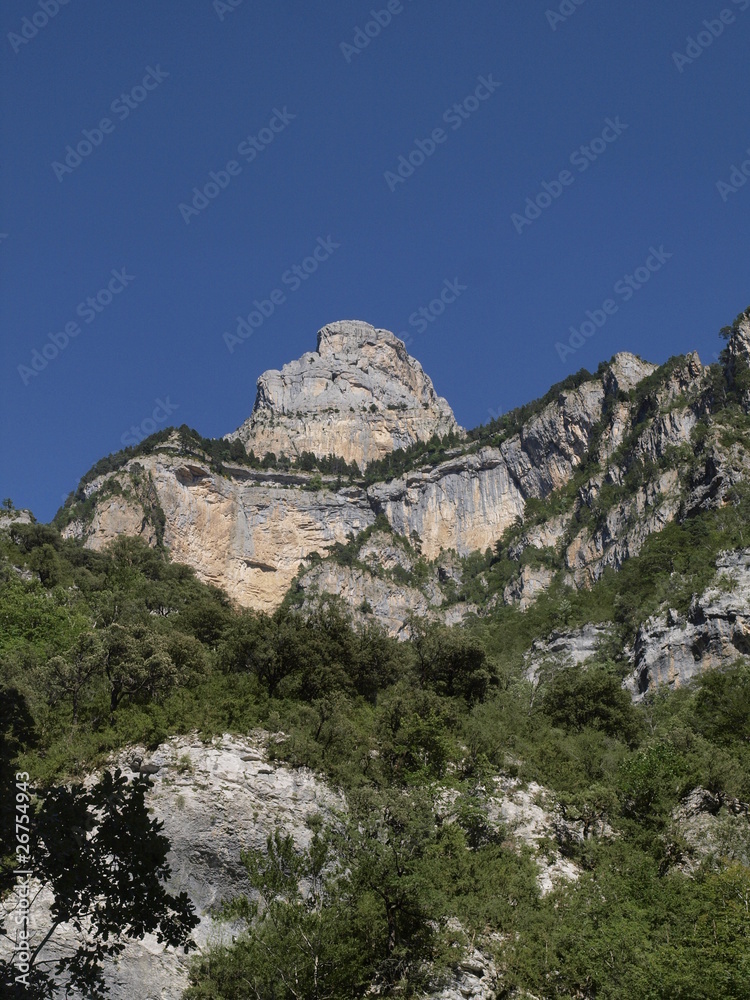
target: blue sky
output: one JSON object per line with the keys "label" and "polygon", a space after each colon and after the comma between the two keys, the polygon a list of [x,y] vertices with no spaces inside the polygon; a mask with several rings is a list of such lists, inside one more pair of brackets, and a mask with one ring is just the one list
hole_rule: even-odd
{"label": "blue sky", "polygon": [[[7,0],[2,9],[2,157],[0,161],[2,305],[0,492],[46,521],[94,461],[155,426],[186,423],[211,437],[233,430],[250,414],[257,376],[314,348],[317,329],[335,319],[359,318],[411,338],[408,345],[467,427],[536,397],[569,373],[627,349],[656,362],[696,348],[707,363],[721,347],[716,331],[750,303],[750,180],[750,97],[747,76],[750,0],[654,4],[645,0],[527,0],[523,4],[413,0],[368,2],[161,0],[157,3]],[[226,342],[257,300],[266,313],[247,339]]]}

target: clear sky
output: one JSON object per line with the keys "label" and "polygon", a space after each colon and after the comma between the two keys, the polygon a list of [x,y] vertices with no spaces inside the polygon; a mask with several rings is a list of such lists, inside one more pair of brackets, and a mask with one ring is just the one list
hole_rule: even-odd
{"label": "clear sky", "polygon": [[[171,0],[124,2],[7,0],[2,6],[2,131],[0,237],[2,308],[0,493],[47,521],[95,460],[157,427],[185,422],[209,437],[231,432],[250,414],[258,375],[314,348],[317,329],[335,319],[358,318],[403,335],[464,426],[473,426],[541,394],[568,374],[626,349],[656,362],[696,348],[707,363],[721,347],[716,331],[750,303],[750,180],[750,85],[750,0],[692,0],[655,4],[650,0],[430,0],[226,0]],[[237,337],[237,316],[249,318],[250,337]]]}

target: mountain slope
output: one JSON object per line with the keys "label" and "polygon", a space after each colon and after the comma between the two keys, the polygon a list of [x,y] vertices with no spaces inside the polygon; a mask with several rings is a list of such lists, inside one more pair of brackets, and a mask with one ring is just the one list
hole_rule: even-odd
{"label": "mountain slope", "polygon": [[[750,348],[750,321],[744,314],[732,328],[721,366],[703,366],[696,354],[673,359],[659,369],[629,354],[617,354],[593,375],[581,371],[540,400],[462,438],[445,401],[436,396],[429,380],[394,335],[357,322],[334,323],[319,333],[318,352],[261,377],[254,415],[230,438],[233,459],[217,461],[184,433],[163,437],[141,455],[124,453],[118,470],[88,480],[63,515],[63,533],[100,550],[121,533],[141,535],[197,570],[200,579],[221,586],[238,604],[269,611],[280,604],[291,585],[329,589],[317,564],[381,518],[440,576],[449,560],[495,549],[515,568],[495,602],[528,604],[556,580],[576,588],[587,587],[640,551],[646,538],[671,522],[723,503],[728,490],[748,472],[744,436],[731,436],[742,416],[743,385]],[[352,604],[382,607],[390,601],[382,583],[389,571],[371,557],[356,585],[333,584]],[[452,596],[440,588],[424,595],[427,606],[438,608]],[[392,606],[387,615],[392,632],[404,625],[394,618]],[[358,465],[384,451],[361,472]],[[392,451],[399,442],[412,442],[408,449]]]}

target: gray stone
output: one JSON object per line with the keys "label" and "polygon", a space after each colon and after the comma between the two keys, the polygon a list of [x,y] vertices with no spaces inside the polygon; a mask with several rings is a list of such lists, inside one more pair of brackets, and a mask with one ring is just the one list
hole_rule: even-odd
{"label": "gray stone", "polygon": [[258,380],[256,400],[250,418],[228,438],[237,438],[260,455],[267,453],[297,455],[307,450],[322,458],[332,453],[360,466],[434,435],[460,431],[447,401],[438,396],[420,364],[408,354],[404,343],[389,331],[377,329],[362,321],[340,321],[324,327],[318,334],[317,350],[277,370],[266,371]]}
{"label": "gray stone", "polygon": [[750,548],[724,553],[717,559],[717,580],[702,595],[694,598],[687,616],[683,619],[673,610],[651,617],[639,628],[632,653],[633,670],[625,685],[636,701],[640,701],[648,692],[658,687],[680,687],[706,671],[729,666],[741,657],[750,655]]}

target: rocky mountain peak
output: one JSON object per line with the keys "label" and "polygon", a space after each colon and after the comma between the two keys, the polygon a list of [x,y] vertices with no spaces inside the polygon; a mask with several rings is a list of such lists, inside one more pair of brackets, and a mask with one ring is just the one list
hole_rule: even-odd
{"label": "rocky mountain peak", "polygon": [[609,369],[618,389],[627,391],[635,387],[638,383],[658,369],[656,365],[644,361],[639,357],[629,352],[620,352],[615,354],[610,363]]}
{"label": "rocky mountain peak", "polygon": [[460,431],[448,402],[439,396],[418,361],[409,355],[403,342],[390,332],[353,319],[328,324],[319,331],[316,352],[309,352],[278,370],[268,370],[258,379],[256,400],[251,416],[228,439],[238,438],[259,456],[269,452],[294,456],[308,450],[320,458],[333,454],[361,467],[392,452],[433,436]]}
{"label": "rocky mountain peak", "polygon": [[322,357],[349,357],[360,352],[366,345],[370,347],[380,345],[386,350],[396,351],[403,359],[409,358],[405,346],[392,332],[382,329],[378,329],[363,321],[357,320],[342,320],[327,325],[317,332],[317,353]]}

